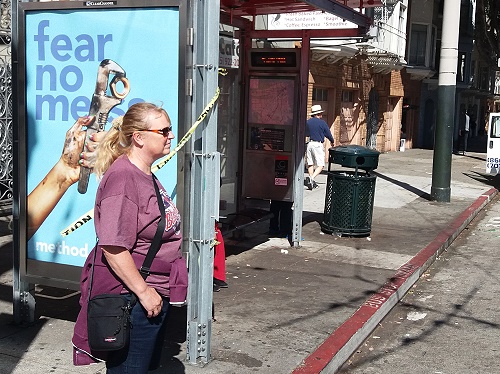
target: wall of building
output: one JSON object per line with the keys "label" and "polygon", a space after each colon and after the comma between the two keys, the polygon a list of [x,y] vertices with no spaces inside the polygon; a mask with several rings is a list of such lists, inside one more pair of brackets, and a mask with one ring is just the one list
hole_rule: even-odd
{"label": "wall of building", "polygon": [[433,149],[434,145],[434,135],[437,112],[437,80],[436,83],[429,83],[423,82],[421,87],[419,115],[419,122],[418,143],[415,145],[420,148]]}
{"label": "wall of building", "polygon": [[419,142],[419,124],[421,100],[420,96],[421,88],[421,81],[412,79],[405,69],[401,73],[403,87],[404,89],[404,94],[402,114],[402,135],[405,139],[405,148],[415,148]]}
{"label": "wall of building", "polygon": [[437,6],[436,0],[418,0],[418,5],[414,0],[411,10],[411,22],[424,23],[429,23],[433,19],[435,6]]}
{"label": "wall of building", "polygon": [[312,99],[312,87],[328,89],[327,120],[335,140],[335,146],[353,144],[367,146],[367,123],[369,94],[373,87],[377,90],[379,101],[377,117],[378,123],[376,149],[382,152],[395,151],[399,150],[401,132],[401,122],[404,92],[403,78],[400,71],[393,71],[388,74],[374,74],[363,55],[334,64],[328,64],[321,61],[310,61],[310,73],[308,107],[315,103]]}

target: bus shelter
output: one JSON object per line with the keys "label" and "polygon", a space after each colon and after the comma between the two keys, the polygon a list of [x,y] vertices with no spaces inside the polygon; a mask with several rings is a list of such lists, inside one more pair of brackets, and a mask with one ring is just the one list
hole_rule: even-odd
{"label": "bus shelter", "polygon": [[[54,144],[63,144],[74,120],[89,113],[95,94],[117,99],[105,118],[109,121],[124,113],[127,107],[138,101],[163,101],[176,129],[177,144],[175,158],[161,161],[155,166],[161,180],[161,173],[178,176],[168,187],[183,215],[183,247],[188,258],[189,278],[187,305],[187,361],[192,364],[207,364],[210,360],[211,345],[214,221],[219,220],[220,154],[217,150],[218,50],[219,22],[239,28],[242,74],[246,89],[242,97],[243,111],[241,121],[245,139],[242,166],[243,194],[250,197],[275,199],[294,202],[292,245],[298,246],[301,235],[303,177],[304,125],[306,121],[309,44],[310,38],[363,37],[371,21],[354,7],[381,5],[379,1],[339,1],[331,0],[285,1],[260,0],[152,1],[142,4],[129,0],[117,0],[112,2],[14,2],[12,6],[13,20],[14,193],[13,204],[14,232],[14,267],[13,312],[15,322],[31,322],[35,314],[35,284],[78,290],[81,267],[96,238],[91,221],[93,200],[97,186],[95,179],[69,186],[46,213],[38,208],[48,201],[34,198],[38,187],[42,186],[58,161],[59,152],[54,152]],[[349,20],[360,27],[346,30],[256,30],[251,18],[259,14],[306,11],[316,9],[323,10]],[[290,50],[253,50],[252,40],[265,37],[292,38],[301,41],[301,48]],[[264,101],[280,94],[280,118],[266,111]],[[265,184],[254,184],[250,178],[257,164],[264,166]],[[109,91],[108,83],[118,85]]]}
{"label": "bus shelter", "polygon": [[[293,246],[299,246],[302,226],[302,214],[305,124],[307,120],[310,39],[347,38],[365,38],[371,21],[368,17],[352,8],[367,6],[367,2],[353,1],[275,1],[253,0],[247,1],[221,0],[221,23],[228,24],[238,28],[240,55],[240,72],[242,85],[240,126],[244,135],[242,154],[240,205],[244,209],[244,199],[253,198],[288,202],[293,206],[292,234],[290,241]],[[322,10],[343,18],[358,26],[350,29],[320,29],[258,30],[254,21],[256,15],[310,11],[311,10]],[[274,49],[265,50],[253,48],[256,40],[270,40],[296,40],[301,47],[290,50]],[[375,6],[373,0],[368,6]]]}

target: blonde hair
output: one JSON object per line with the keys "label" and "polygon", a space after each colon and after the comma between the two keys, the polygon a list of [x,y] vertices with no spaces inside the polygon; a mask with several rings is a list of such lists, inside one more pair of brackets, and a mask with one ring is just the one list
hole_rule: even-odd
{"label": "blonde hair", "polygon": [[134,132],[149,129],[148,119],[150,114],[165,115],[168,121],[171,122],[167,112],[161,107],[151,103],[141,102],[133,105],[128,109],[125,115],[117,118],[112,122],[112,126],[103,140],[98,144],[96,161],[94,167],[94,172],[97,177],[101,178],[115,160],[123,154],[127,154],[131,149],[133,144],[132,137]]}

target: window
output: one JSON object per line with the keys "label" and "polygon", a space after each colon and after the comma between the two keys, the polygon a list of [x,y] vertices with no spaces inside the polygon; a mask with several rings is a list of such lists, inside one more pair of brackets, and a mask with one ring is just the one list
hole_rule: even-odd
{"label": "window", "polygon": [[499,95],[500,93],[500,74],[499,72],[495,72],[495,80],[494,93],[495,95]]}
{"label": "window", "polygon": [[471,68],[469,82],[472,86],[475,86],[476,82],[476,61],[474,60],[472,60],[471,64]]}
{"label": "window", "polygon": [[500,136],[500,117],[498,116],[492,116],[490,132],[490,137],[493,138],[499,138]]}
{"label": "window", "polygon": [[489,90],[490,86],[490,73],[488,67],[481,67],[480,72],[480,87],[478,87],[482,90]]}
{"label": "window", "polygon": [[343,90],[342,93],[342,102],[354,102],[354,95],[353,91],[345,90]]}
{"label": "window", "polygon": [[466,53],[462,52],[458,52],[457,73],[457,82],[464,82],[465,78],[466,68]]}
{"label": "window", "polygon": [[409,61],[409,65],[426,66],[427,35],[427,25],[421,24],[412,24],[410,40]]}
{"label": "window", "polygon": [[437,64],[436,63],[436,49],[437,51],[436,40],[437,28],[434,26],[432,26],[431,36],[430,53],[430,59],[429,59],[431,66],[429,67],[434,68],[439,65]]}
{"label": "window", "polygon": [[313,88],[312,96],[312,100],[315,101],[328,101],[328,90],[323,88]]}

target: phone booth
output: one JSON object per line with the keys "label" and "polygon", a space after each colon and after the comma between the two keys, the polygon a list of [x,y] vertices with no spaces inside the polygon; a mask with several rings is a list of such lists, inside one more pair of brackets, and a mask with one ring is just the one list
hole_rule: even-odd
{"label": "phone booth", "polygon": [[488,130],[487,156],[486,163],[486,173],[495,175],[500,173],[500,113],[490,113],[489,119]]}
{"label": "phone booth", "polygon": [[248,70],[245,76],[246,90],[246,109],[244,123],[244,142],[242,184],[242,198],[248,198],[273,200],[293,202],[293,188],[295,169],[295,141],[299,124],[299,101],[300,87],[299,83],[300,59],[300,49],[250,49],[248,57]]}

